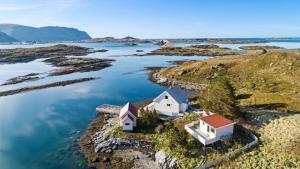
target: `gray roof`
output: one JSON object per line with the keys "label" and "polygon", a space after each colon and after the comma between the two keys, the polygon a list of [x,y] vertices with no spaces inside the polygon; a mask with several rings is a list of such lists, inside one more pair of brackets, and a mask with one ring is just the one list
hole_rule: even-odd
{"label": "gray roof", "polygon": [[189,94],[190,93],[186,91],[181,89],[180,87],[176,85],[177,86],[173,86],[166,90],[166,92],[170,94],[178,103],[187,102]]}

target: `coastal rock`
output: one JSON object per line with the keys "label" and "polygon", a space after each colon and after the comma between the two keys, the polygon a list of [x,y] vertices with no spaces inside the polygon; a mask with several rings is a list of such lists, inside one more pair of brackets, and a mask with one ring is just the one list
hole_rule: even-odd
{"label": "coastal rock", "polygon": [[164,150],[162,150],[158,151],[155,155],[155,161],[157,162],[161,169],[177,169],[177,162],[176,164],[177,159],[169,155],[168,156]]}
{"label": "coastal rock", "polygon": [[67,56],[71,55],[76,56],[82,56],[86,55],[90,53],[94,53],[95,51],[88,48],[76,46],[72,46],[60,44],[56,45],[47,47],[27,48],[6,49],[0,49],[0,63],[10,63],[8,64],[17,63],[26,63],[37,59],[46,58],[56,57],[63,56]]}
{"label": "coastal rock", "polygon": [[161,46],[162,48],[173,47],[174,46],[170,41],[166,40],[160,40],[157,44]]}
{"label": "coastal rock", "polygon": [[214,65],[213,64],[212,69],[223,68],[225,67],[225,64],[223,63],[219,63]]}
{"label": "coastal rock", "polygon": [[189,46],[178,47],[166,46],[162,46],[162,48],[154,50],[147,54],[152,55],[156,55],[175,56],[219,56],[230,55],[234,55],[239,53],[239,51],[230,49],[228,48],[221,48],[217,46],[210,46],[196,45],[193,45]]}
{"label": "coastal rock", "polygon": [[96,52],[107,52],[109,50],[105,49],[101,49],[99,50],[94,51]]}
{"label": "coastal rock", "polygon": [[123,45],[128,46],[137,46],[139,44],[133,43],[126,43]]}

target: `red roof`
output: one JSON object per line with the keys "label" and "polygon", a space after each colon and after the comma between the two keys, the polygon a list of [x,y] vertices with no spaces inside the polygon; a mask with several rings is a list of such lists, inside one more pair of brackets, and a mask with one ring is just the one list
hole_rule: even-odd
{"label": "red roof", "polygon": [[133,115],[137,117],[137,114],[138,110],[133,104],[129,103],[128,108],[128,109]]}
{"label": "red roof", "polygon": [[128,118],[132,121],[134,121],[134,116],[133,118],[130,114],[126,113],[121,117],[121,120],[124,120]]}
{"label": "red roof", "polygon": [[213,127],[216,128],[222,127],[227,125],[230,124],[234,123],[233,121],[226,118],[221,115],[217,114],[210,114],[212,115],[203,116],[205,117],[200,117],[200,119],[208,124]]}

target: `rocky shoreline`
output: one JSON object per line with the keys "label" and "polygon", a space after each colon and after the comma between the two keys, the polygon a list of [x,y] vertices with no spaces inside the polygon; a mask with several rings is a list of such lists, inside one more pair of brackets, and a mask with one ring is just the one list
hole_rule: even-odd
{"label": "rocky shoreline", "polygon": [[192,46],[178,47],[163,47],[159,49],[152,51],[146,55],[156,55],[175,56],[215,56],[234,55],[239,53],[239,52],[235,50],[233,50],[229,48],[222,48],[216,45],[190,45]]}
{"label": "rocky shoreline", "polygon": [[262,46],[243,46],[239,47],[240,49],[247,50],[261,50],[276,49],[285,49],[283,47],[275,46],[266,45]]}
{"label": "rocky shoreline", "polygon": [[83,154],[87,161],[89,166],[99,169],[106,168],[118,169],[121,168],[149,169],[170,168],[175,168],[176,163],[176,159],[169,156],[161,150],[156,153],[154,144],[148,141],[144,140],[128,139],[120,138],[116,138],[109,136],[109,134],[119,121],[118,119],[118,115],[109,113],[99,113],[78,141],[80,146],[80,150]]}
{"label": "rocky shoreline", "polygon": [[28,48],[5,49],[0,49],[0,63],[7,64],[21,63],[25,63],[36,60],[37,59],[55,57],[66,56],[70,55],[77,56],[83,56],[91,53],[100,52],[97,50],[92,50],[89,48],[82,47],[76,46],[71,46],[59,44],[59,45],[50,46],[48,47]]}
{"label": "rocky shoreline", "polygon": [[3,91],[0,92],[0,97],[6,96],[13,95],[17,94],[31,91],[44,89],[49,88],[61,86],[65,86],[77,83],[79,83],[94,80],[98,79],[100,78],[91,77],[87,77],[89,78],[84,78],[72,80],[68,80],[64,81],[56,82],[43,85],[37,86],[26,87],[18,89]]}
{"label": "rocky shoreline", "polygon": [[[85,58],[77,57],[67,57],[64,55],[85,55],[92,52],[98,52],[89,50],[91,49],[74,46],[57,45],[50,47],[43,48],[21,49],[11,49],[13,50],[8,49],[0,50],[0,63],[11,63],[28,62],[34,60],[38,58],[46,58],[41,61],[58,68],[53,70],[49,72],[37,73],[32,73],[25,75],[11,78],[6,81],[1,85],[9,85],[21,83],[25,82],[34,81],[45,78],[49,76],[57,76],[69,74],[73,73],[84,72],[97,71],[105,68],[111,66],[111,63],[115,60],[111,59]],[[1,56],[1,52],[5,53],[6,50],[11,50],[8,52],[8,56]],[[44,53],[48,51],[49,49],[49,53]],[[32,57],[28,55],[33,54]],[[37,56],[38,53],[41,56]]]}
{"label": "rocky shoreline", "polygon": [[[146,69],[150,71],[149,72],[148,79],[153,82],[159,84],[163,86],[178,85],[185,89],[190,90],[203,90],[207,88],[208,86],[209,85],[203,84],[201,84],[189,82],[183,82],[177,81],[173,79],[169,79],[161,75],[161,72],[165,70],[167,68],[163,67],[149,67]],[[183,63],[187,61],[178,61],[177,60],[176,65],[184,64]],[[183,71],[182,73],[184,73]]]}

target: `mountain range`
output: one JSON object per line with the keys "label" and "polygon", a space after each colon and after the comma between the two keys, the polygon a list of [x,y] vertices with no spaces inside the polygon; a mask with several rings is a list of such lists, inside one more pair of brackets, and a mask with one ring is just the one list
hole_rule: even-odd
{"label": "mountain range", "polygon": [[85,32],[74,28],[62,27],[55,26],[39,27],[40,28],[34,27],[21,25],[13,24],[0,24],[0,42],[6,42],[27,41],[32,41],[47,42],[68,41],[74,41],[87,40],[92,38]]}
{"label": "mountain range", "polygon": [[16,42],[18,41],[14,38],[2,32],[0,32],[0,43],[7,43]]}

